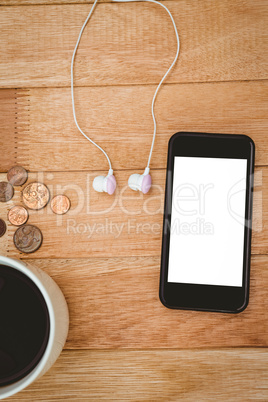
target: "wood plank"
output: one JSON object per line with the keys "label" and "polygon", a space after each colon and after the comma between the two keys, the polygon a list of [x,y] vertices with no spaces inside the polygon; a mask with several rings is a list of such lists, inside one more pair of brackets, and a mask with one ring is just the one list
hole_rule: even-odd
{"label": "wood plank", "polygon": [[237,315],[170,310],[162,306],[158,298],[160,257],[142,258],[109,259],[71,260],[66,261],[48,260],[27,261],[27,263],[35,265],[47,271],[56,281],[64,292],[70,309],[71,325],[66,348],[108,348],[112,347],[139,348],[182,348],[205,347],[234,346],[268,346],[268,304],[265,291],[268,283],[268,256],[254,256],[252,260],[250,304],[244,312]]}
{"label": "wood plank", "polygon": [[164,307],[158,298],[160,257],[129,257],[123,258],[53,259],[24,260],[28,266],[36,266],[44,270],[58,283],[66,298],[70,313],[70,329],[65,349],[78,349],[133,348],[138,349],[151,348],[205,348],[237,346],[268,346],[268,301],[266,296],[268,283],[268,256],[253,256],[252,261],[250,297],[249,305],[246,310],[238,315],[202,312],[171,310]]}
{"label": "wood plank", "polygon": [[17,148],[17,139],[18,127],[17,122],[18,110],[16,100],[16,90],[11,89],[9,90],[0,90],[0,103],[1,107],[0,122],[0,146],[1,154],[0,163],[2,171],[8,170],[11,164],[16,164],[17,162],[16,158],[17,154],[16,152]]}
{"label": "wood plank", "polygon": [[[237,1],[227,0],[223,2],[210,0],[195,2],[188,0],[177,1],[167,1],[165,3],[172,13],[178,26],[182,45],[180,59],[168,81],[173,83],[188,82],[267,79],[267,45],[265,47],[267,19],[267,2],[259,0]],[[85,31],[78,53],[75,71],[75,84],[81,86],[127,84],[157,84],[168,67],[176,51],[176,43],[172,25],[168,16],[162,8],[154,5],[137,2],[128,4],[108,3],[99,4],[90,24]],[[78,34],[90,8],[87,4],[72,4],[68,5],[49,5],[1,7],[0,24],[1,28],[0,45],[6,51],[0,62],[0,87],[70,86],[70,65],[72,53]]]}
{"label": "wood plank", "polygon": [[[0,171],[5,171],[14,163],[14,158],[7,159],[14,151],[12,138],[16,138],[16,162],[31,171],[95,170],[106,167],[107,163],[102,153],[85,139],[76,128],[72,115],[70,91],[68,88],[42,88],[23,90],[0,90],[0,106],[3,111],[1,118],[1,143],[5,146],[4,159],[0,158]],[[267,111],[268,99],[268,80],[263,82],[182,84],[166,85],[160,92],[156,106],[156,115],[158,124],[157,133],[151,168],[166,168],[167,143],[171,135],[178,131],[217,132],[225,133],[246,134],[254,139],[256,146],[256,165],[268,165]],[[87,134],[108,151],[114,169],[140,169],[146,165],[152,138],[151,102],[155,86],[124,86],[122,87],[111,87],[77,88],[76,92],[78,121]],[[14,124],[19,118],[20,124]]]}
{"label": "wood plank", "polygon": [[[128,188],[127,181],[132,171],[123,171],[115,172],[118,186],[115,196],[109,196],[105,193],[98,193],[92,189],[92,182],[95,176],[104,172],[48,172],[30,173],[28,182],[41,181],[48,185],[52,197],[57,194],[65,193],[71,200],[72,208],[66,215],[60,216],[52,213],[50,206],[38,211],[29,211],[30,215],[29,223],[36,224],[43,231],[44,241],[42,247],[31,258],[115,257],[136,256],[151,256],[160,255],[161,249],[161,233],[162,229],[165,176],[165,170],[152,170],[153,187],[147,195],[140,193],[135,193]],[[254,222],[252,250],[253,254],[268,254],[268,167],[257,169],[255,177],[254,210],[253,209]],[[0,252],[16,257],[24,258],[28,256],[20,254],[13,244],[13,235],[16,228],[8,224],[7,236],[9,237],[7,250],[0,245]],[[7,203],[0,203],[0,216],[5,218],[8,210],[12,206],[21,203],[20,189],[17,189],[14,198]],[[5,180],[6,174],[0,174],[0,180]],[[198,229],[201,234],[204,228],[199,225]]]}
{"label": "wood plank", "polygon": [[140,258],[129,257],[122,259],[115,258],[110,259],[54,260],[26,260],[27,264],[40,267],[50,274],[57,282],[65,294],[70,310],[70,331],[65,348],[181,348],[239,346],[268,346],[268,303],[265,290],[268,284],[268,256],[254,256],[252,260],[250,302],[248,308],[238,315],[187,311],[176,311],[165,308],[158,299],[160,257]]}
{"label": "wood plank", "polygon": [[179,351],[170,350],[166,351],[69,351],[63,353],[53,368],[42,378],[16,396],[8,399],[12,401],[59,401],[70,400],[74,401],[91,400],[97,401],[105,400],[163,401],[189,401],[212,400],[223,401],[268,400],[268,394],[267,384],[268,378],[268,351],[259,349],[228,349],[221,350],[197,351],[199,350]]}

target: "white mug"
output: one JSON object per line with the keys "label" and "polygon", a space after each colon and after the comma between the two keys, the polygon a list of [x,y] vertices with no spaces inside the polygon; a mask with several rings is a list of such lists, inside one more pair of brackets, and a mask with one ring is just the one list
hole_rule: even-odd
{"label": "white mug", "polygon": [[68,334],[69,324],[69,314],[67,304],[62,292],[58,286],[50,276],[40,269],[35,267],[28,267],[20,261],[5,257],[0,256],[0,264],[9,266],[21,272],[31,279],[36,285],[38,287],[44,298],[49,312],[50,328],[48,343],[44,353],[39,363],[28,375],[16,382],[9,385],[0,387],[0,399],[6,398],[17,393],[25,388],[51,368],[59,356],[64,346]]}

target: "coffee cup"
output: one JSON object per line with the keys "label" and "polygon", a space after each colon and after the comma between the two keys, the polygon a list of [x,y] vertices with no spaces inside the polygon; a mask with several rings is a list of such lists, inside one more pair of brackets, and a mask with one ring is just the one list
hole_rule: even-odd
{"label": "coffee cup", "polygon": [[[63,294],[53,279],[43,271],[33,265],[25,265],[22,261],[0,256],[0,321],[2,317],[0,325],[0,341],[3,337],[0,347],[0,381],[0,399],[6,398],[19,392],[28,386],[48,371],[58,358],[64,346],[67,337],[69,326],[69,314],[67,304]],[[29,349],[33,354],[32,358],[27,352],[27,348],[20,346],[20,327],[18,322],[21,318],[21,315],[25,315],[25,320],[21,330],[21,340],[30,340],[32,334],[33,344]],[[16,320],[16,302],[19,315]],[[32,326],[27,325],[33,317]],[[8,303],[9,297],[15,299]],[[9,317],[9,308],[13,315]],[[39,336],[33,335],[36,330]],[[5,333],[5,325],[9,326]],[[23,297],[19,298],[20,290]],[[40,336],[40,344],[37,342]],[[18,363],[20,358],[22,362]],[[11,295],[12,291],[15,296]]]}

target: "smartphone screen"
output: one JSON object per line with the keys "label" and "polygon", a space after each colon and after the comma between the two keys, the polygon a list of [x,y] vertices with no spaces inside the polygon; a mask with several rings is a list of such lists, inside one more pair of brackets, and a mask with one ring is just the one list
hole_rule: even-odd
{"label": "smartphone screen", "polygon": [[255,147],[253,142],[249,137],[242,135],[179,132],[173,135],[169,141],[163,226],[159,297],[164,306],[172,308],[238,313],[245,309],[249,300],[249,283],[252,225],[253,180]]}
{"label": "smartphone screen", "polygon": [[175,156],[174,165],[173,186],[168,273],[168,282],[242,287],[243,271],[244,236],[246,192],[247,159],[214,158],[198,157],[185,157]]}

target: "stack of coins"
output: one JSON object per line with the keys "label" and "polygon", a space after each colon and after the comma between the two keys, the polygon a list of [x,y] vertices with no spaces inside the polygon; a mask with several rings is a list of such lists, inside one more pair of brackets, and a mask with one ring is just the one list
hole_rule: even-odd
{"label": "stack of coins", "polygon": [[[41,230],[36,226],[26,223],[29,217],[28,211],[25,207],[31,210],[39,210],[47,206],[50,199],[50,193],[48,188],[44,183],[34,182],[25,186],[22,191],[22,200],[25,206],[14,205],[8,212],[8,219],[11,224],[19,227],[16,231],[13,238],[14,244],[18,250],[24,253],[32,253],[40,248],[43,240],[43,236]],[[0,182],[0,202],[7,202],[12,199],[14,192],[14,186],[22,186],[28,180],[28,173],[22,166],[14,166],[7,173],[7,181]],[[58,195],[53,198],[51,202],[51,208],[54,213],[60,215],[67,213],[70,208],[70,201],[68,197],[64,195]],[[4,235],[6,231],[6,224],[3,219],[0,219],[0,237]]]}

